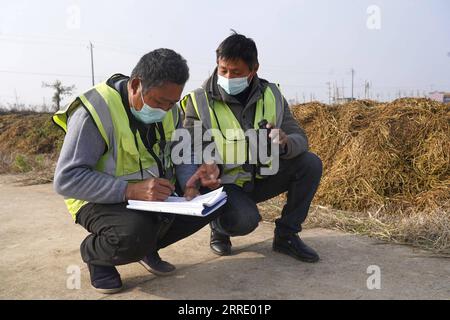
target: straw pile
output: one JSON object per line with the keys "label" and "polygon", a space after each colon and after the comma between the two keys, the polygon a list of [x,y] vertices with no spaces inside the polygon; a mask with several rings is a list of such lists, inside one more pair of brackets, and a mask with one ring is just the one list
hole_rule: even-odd
{"label": "straw pile", "polygon": [[34,184],[52,182],[55,164],[59,154],[63,139],[61,132],[52,122],[50,114],[27,112],[14,112],[1,114],[1,107],[0,110],[0,174],[9,173],[22,174],[26,180],[25,184]]}
{"label": "straw pile", "polygon": [[370,101],[357,101],[344,105],[330,106],[317,103],[302,104],[291,108],[294,116],[307,133],[311,150],[320,156],[324,164],[324,175],[315,199],[315,203],[341,210],[369,213],[372,218],[375,212],[382,223],[395,225],[388,236],[403,241],[415,243],[425,242],[438,249],[449,249],[450,242],[450,105],[423,99],[406,98],[383,104]]}

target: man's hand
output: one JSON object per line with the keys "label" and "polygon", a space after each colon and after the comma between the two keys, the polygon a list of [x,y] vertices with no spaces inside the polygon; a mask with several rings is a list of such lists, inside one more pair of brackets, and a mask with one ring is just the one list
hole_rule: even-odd
{"label": "man's hand", "polygon": [[137,183],[129,183],[126,190],[126,200],[131,200],[154,201],[164,201],[174,192],[175,188],[169,180],[161,178],[153,178]]}
{"label": "man's hand", "polygon": [[219,167],[214,163],[210,164],[205,164],[201,165],[194,175],[190,178],[186,184],[185,193],[184,195],[187,200],[191,200],[196,197],[199,193],[199,187],[202,186],[211,189],[216,189],[220,186],[221,182],[219,178],[220,172]]}
{"label": "man's hand", "polygon": [[271,138],[273,143],[279,144],[282,148],[285,148],[288,142],[289,138],[289,137],[283,130],[278,128],[274,128],[274,125],[269,123],[266,127],[267,129],[271,129],[271,131],[269,135],[269,138]]}

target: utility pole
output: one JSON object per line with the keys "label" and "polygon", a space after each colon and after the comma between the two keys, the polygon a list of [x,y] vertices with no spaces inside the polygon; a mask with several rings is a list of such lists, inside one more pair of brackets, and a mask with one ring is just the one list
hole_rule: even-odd
{"label": "utility pole", "polygon": [[16,104],[15,102],[15,107],[18,108],[19,106],[19,100],[18,96],[17,91],[18,90],[14,89],[15,100]]}
{"label": "utility pole", "polygon": [[365,83],[365,99],[370,99],[370,92],[371,84],[370,82],[366,80]]}
{"label": "utility pole", "polygon": [[367,82],[365,79],[364,84],[364,99],[367,99]]}
{"label": "utility pole", "polygon": [[335,95],[334,101],[336,104],[339,99],[339,89],[337,83],[337,81],[336,80],[334,86],[335,90],[334,96]]}
{"label": "utility pole", "polygon": [[94,68],[94,64],[93,51],[93,46],[92,42],[89,42],[90,46],[90,50],[91,64],[91,68],[92,82],[92,86],[95,86]]}
{"label": "utility pole", "polygon": [[328,95],[329,105],[331,105],[331,82],[328,82],[326,83],[328,87]]}
{"label": "utility pole", "polygon": [[352,67],[351,71],[352,79],[352,86],[351,97],[353,101],[354,99],[354,79],[355,71]]}

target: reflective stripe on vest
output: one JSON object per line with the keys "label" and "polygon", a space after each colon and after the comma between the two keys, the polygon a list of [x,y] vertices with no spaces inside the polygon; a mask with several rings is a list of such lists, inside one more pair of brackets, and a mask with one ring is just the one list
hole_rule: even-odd
{"label": "reflective stripe on vest", "polygon": [[[53,117],[55,123],[67,132],[67,125],[68,117],[82,104],[89,113],[106,144],[107,150],[102,156],[96,165],[94,170],[113,176],[124,181],[136,181],[150,178],[154,175],[159,177],[159,170],[156,161],[147,150],[138,132],[135,136],[130,128],[128,116],[120,94],[104,82],[76,98],[65,110],[58,111]],[[163,125],[166,144],[165,150],[161,153],[159,143],[154,143],[153,152],[163,158],[167,173],[165,178],[174,179],[173,168],[170,158],[171,139],[179,120],[179,108],[176,104],[167,114],[163,121]],[[71,215],[76,221],[76,215],[80,208],[89,202],[76,199],[66,199],[65,201]],[[161,140],[159,133],[156,129],[157,141]],[[142,164],[143,172],[141,173],[139,160]],[[136,139],[138,144],[136,148]]]}
{"label": "reflective stripe on vest", "polygon": [[[242,187],[244,183],[252,179],[251,173],[244,171],[242,165],[247,159],[247,144],[245,139],[245,135],[238,121],[229,107],[224,102],[214,101],[210,100],[204,89],[197,89],[184,98],[181,104],[184,109],[186,107],[187,99],[190,97],[198,116],[206,130],[211,129],[218,129],[212,131],[217,150],[224,164],[224,172],[221,178],[223,184],[236,184]],[[265,118],[269,123],[275,123],[280,128],[284,113],[283,97],[277,85],[273,84],[269,84],[265,91],[263,96],[257,101],[254,122],[254,128],[258,130],[258,123]],[[256,150],[257,146],[250,144],[248,148]]]}

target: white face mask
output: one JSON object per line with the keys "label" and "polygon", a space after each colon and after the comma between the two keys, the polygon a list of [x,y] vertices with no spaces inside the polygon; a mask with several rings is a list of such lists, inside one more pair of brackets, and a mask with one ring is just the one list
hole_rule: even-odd
{"label": "white face mask", "polygon": [[138,111],[133,107],[131,109],[132,114],[140,121],[146,124],[161,122],[164,118],[167,113],[166,111],[161,109],[152,107],[145,103],[143,96],[142,90],[142,86],[141,89],[141,97],[143,104],[142,110]]}
{"label": "white face mask", "polygon": [[236,78],[229,79],[220,75],[218,75],[218,79],[217,84],[221,87],[222,87],[224,91],[230,95],[236,95],[243,92],[243,91],[249,87],[248,77]]}

